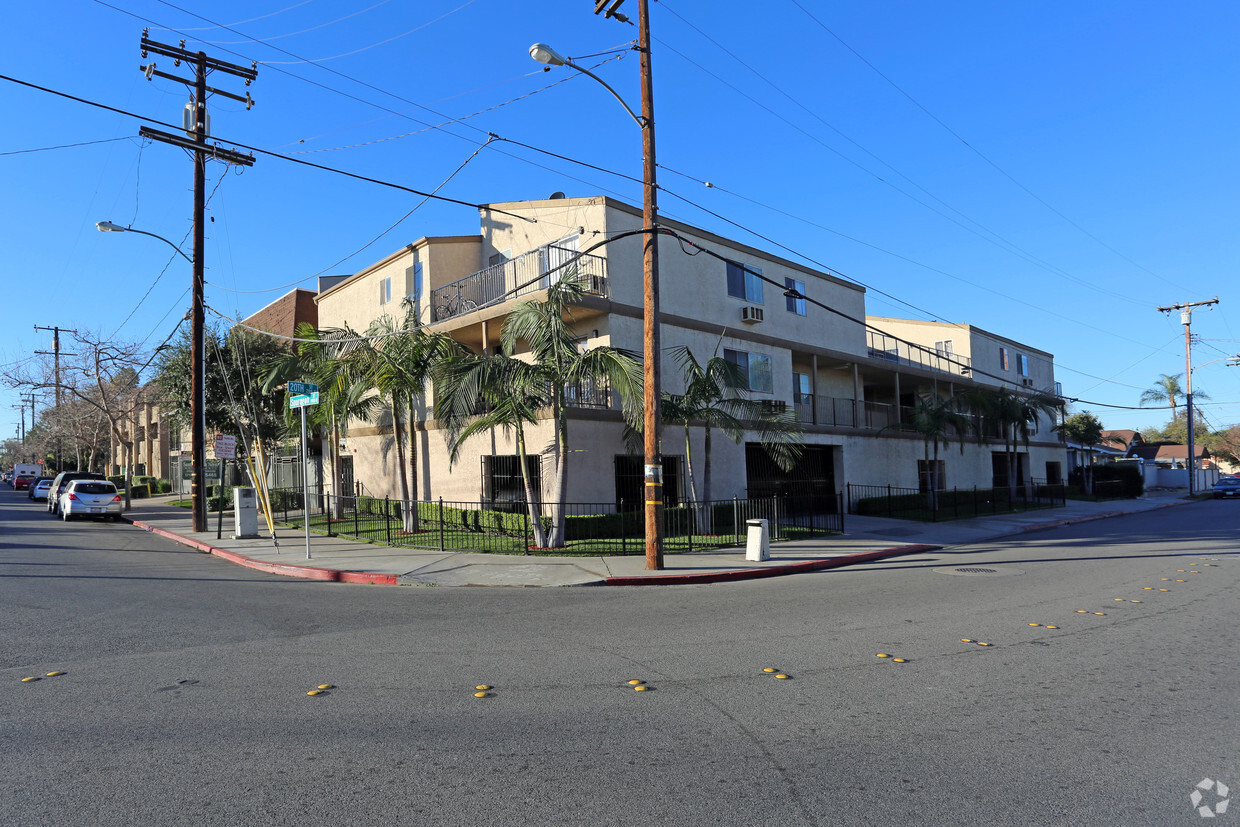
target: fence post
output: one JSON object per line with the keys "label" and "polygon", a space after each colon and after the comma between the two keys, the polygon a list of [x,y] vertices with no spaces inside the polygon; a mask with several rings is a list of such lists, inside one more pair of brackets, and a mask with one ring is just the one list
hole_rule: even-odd
{"label": "fence post", "polygon": [[624,519],[624,499],[620,498],[619,521],[622,557],[627,555],[627,534]]}
{"label": "fence post", "polygon": [[734,527],[733,538],[740,538],[740,532],[738,518],[739,503],[738,498],[734,496],[733,501],[734,507],[733,511],[734,523]]}
{"label": "fence post", "polygon": [[352,500],[352,504],[354,528],[354,537],[360,537],[360,532],[358,514],[358,498],[354,497]]}
{"label": "fence post", "polygon": [[686,514],[687,524],[687,536],[688,552],[693,552],[693,541],[697,512],[697,503],[693,503],[687,510]]}
{"label": "fence post", "polygon": [[330,494],[325,494],[326,505],[325,512],[325,522],[327,529],[327,536],[330,538],[335,536],[331,516],[334,512],[332,501],[334,496]]}
{"label": "fence post", "polygon": [[530,528],[529,503],[522,503],[523,525],[522,537],[523,545],[523,553],[528,556],[530,540],[529,538]]}
{"label": "fence post", "polygon": [[442,497],[438,497],[438,513],[439,535],[439,551],[444,553],[445,549],[444,522],[443,501]]}
{"label": "fence post", "polygon": [[890,518],[892,515],[892,511],[893,507],[892,500],[891,485],[887,483],[887,516]]}
{"label": "fence post", "polygon": [[384,501],[384,506],[383,511],[386,541],[387,545],[391,546],[391,527],[389,497],[385,496]]}
{"label": "fence post", "polygon": [[842,535],[845,531],[845,511],[844,496],[843,492],[837,492],[837,512],[839,515],[839,530]]}

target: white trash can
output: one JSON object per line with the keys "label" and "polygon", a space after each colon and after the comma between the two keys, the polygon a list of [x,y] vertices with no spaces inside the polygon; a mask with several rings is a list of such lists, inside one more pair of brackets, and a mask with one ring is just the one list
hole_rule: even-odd
{"label": "white trash can", "polygon": [[252,488],[238,487],[233,489],[234,515],[234,539],[249,539],[258,537],[257,502],[256,489]]}
{"label": "white trash can", "polygon": [[764,519],[750,519],[746,521],[747,529],[746,561],[764,561],[770,559],[769,531],[769,522]]}

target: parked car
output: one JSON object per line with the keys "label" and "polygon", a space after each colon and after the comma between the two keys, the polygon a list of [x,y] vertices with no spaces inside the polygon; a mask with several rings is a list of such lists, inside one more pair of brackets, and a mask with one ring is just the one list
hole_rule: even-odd
{"label": "parked car", "polygon": [[108,480],[78,479],[70,482],[60,497],[60,514],[65,522],[80,516],[110,517],[114,521],[120,520],[123,508],[123,499],[114,484]]}
{"label": "parked car", "polygon": [[17,490],[27,490],[35,478],[34,476],[19,475],[14,478],[14,488]]}
{"label": "parked car", "polygon": [[1240,477],[1222,477],[1213,485],[1213,494],[1214,498],[1240,497]]}
{"label": "parked car", "polygon": [[28,495],[28,499],[33,500],[46,499],[48,490],[53,479],[52,477],[39,477],[29,486]]}
{"label": "parked car", "polygon": [[61,472],[54,479],[47,497],[47,511],[57,517],[60,513],[60,500],[68,484],[77,479],[107,480],[103,474],[92,472],[73,471],[75,472]]}

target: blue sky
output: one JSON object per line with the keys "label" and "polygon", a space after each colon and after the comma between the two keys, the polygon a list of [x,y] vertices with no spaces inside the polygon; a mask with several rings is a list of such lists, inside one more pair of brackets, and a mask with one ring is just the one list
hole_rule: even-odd
{"label": "blue sky", "polygon": [[[1217,427],[1240,422],[1240,375],[1224,359],[1240,352],[1238,132],[1240,5],[1233,2],[949,3],[824,4],[801,0],[651,2],[661,211],[665,214],[866,284],[870,314],[970,323],[1053,353],[1062,390],[1113,428],[1141,428],[1165,422],[1167,410],[1125,410],[1162,374],[1184,371],[1183,327],[1155,307],[1219,297],[1219,305],[1193,314],[1195,384],[1213,397],[1205,412]],[[259,62],[253,110],[221,97],[211,98],[212,132],[224,145],[246,145],[469,202],[606,194],[640,204],[640,134],[605,91],[564,68],[543,72],[526,51],[539,40],[595,69],[637,108],[638,55],[625,49],[636,29],[594,15],[592,0],[425,0],[421,2],[73,0],[64,4],[14,4],[0,33],[0,74],[155,119],[178,123],[188,93],[172,81],[142,77],[140,32],[235,63]],[[96,232],[104,218],[180,241],[190,233],[192,166],[182,150],[136,138],[141,121],[0,80],[0,216],[6,333],[0,342],[0,364],[10,365],[52,345],[38,325],[86,330],[155,347],[188,309],[189,266],[156,239]],[[352,273],[419,236],[476,233],[477,212],[262,155],[254,167],[238,172],[211,165],[206,302],[224,315],[249,314],[318,273]],[[0,435],[17,434],[19,390],[1,389]],[[243,93],[237,79],[213,74],[210,84]],[[157,56],[159,70],[189,75]]]}

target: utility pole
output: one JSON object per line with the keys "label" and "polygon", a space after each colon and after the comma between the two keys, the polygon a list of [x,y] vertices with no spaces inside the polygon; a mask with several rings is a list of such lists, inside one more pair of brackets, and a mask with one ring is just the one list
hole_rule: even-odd
{"label": "utility pole", "polygon": [[157,70],[154,61],[141,68],[148,80],[155,76],[179,82],[192,89],[192,109],[184,117],[185,130],[192,140],[143,126],[139,135],[192,151],[194,158],[193,291],[191,315],[191,374],[191,426],[193,530],[198,533],[207,531],[205,463],[205,355],[204,350],[205,168],[208,158],[248,167],[254,163],[254,157],[217,146],[208,146],[208,114],[206,100],[208,91],[246,104],[247,112],[254,103],[248,92],[244,97],[206,85],[207,72],[217,71],[243,78],[247,87],[256,77],[256,63],[246,68],[208,57],[203,51],[187,52],[183,40],[175,47],[149,40],[145,29],[141,41],[141,54],[144,59],[151,53],[173,58],[175,67],[184,61],[195,67],[195,78],[191,80]]}
{"label": "utility pole", "polygon": [[11,405],[11,407],[20,409],[21,422],[20,431],[20,437],[22,445],[24,446],[26,441],[25,416],[25,403],[24,399],[20,405]]}
{"label": "utility pole", "polygon": [[1213,300],[1181,303],[1157,308],[1160,312],[1169,313],[1174,310],[1179,310],[1185,333],[1186,379],[1187,450],[1186,464],[1189,472],[1189,497],[1195,494],[1195,481],[1196,461],[1195,457],[1192,391],[1191,325],[1193,308],[1217,304],[1219,300],[1217,295]]}
{"label": "utility pole", "polygon": [[62,393],[60,367],[60,334],[62,330],[66,332],[76,334],[77,330],[62,329],[56,326],[48,327],[35,325],[34,330],[47,330],[53,332],[53,350],[50,354],[39,350],[35,353],[54,356],[55,386],[55,404],[58,408],[62,401]]}

